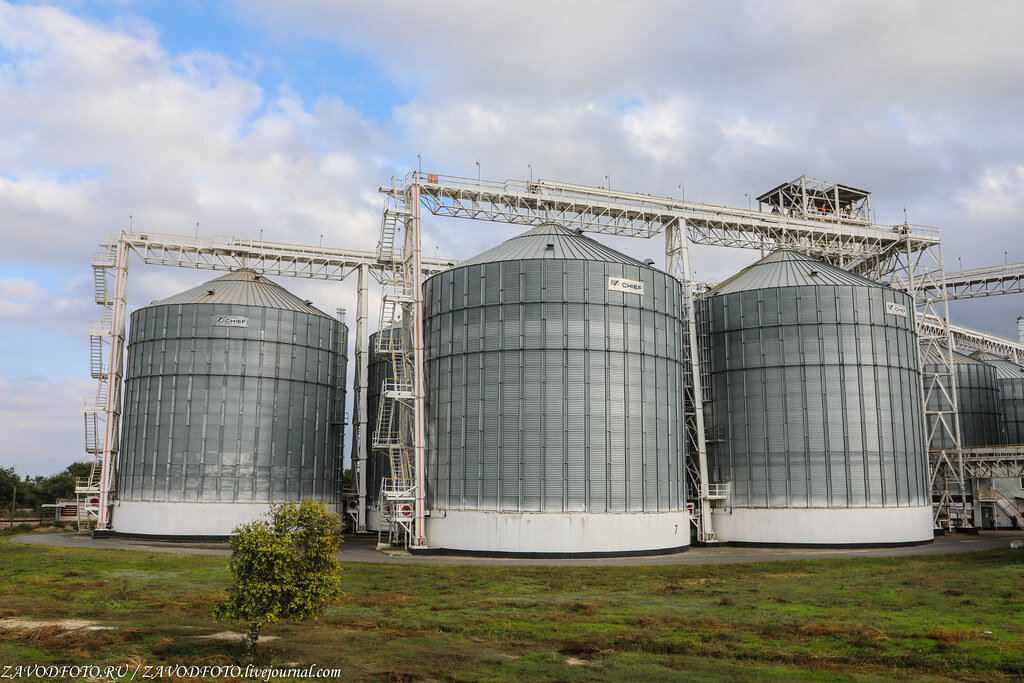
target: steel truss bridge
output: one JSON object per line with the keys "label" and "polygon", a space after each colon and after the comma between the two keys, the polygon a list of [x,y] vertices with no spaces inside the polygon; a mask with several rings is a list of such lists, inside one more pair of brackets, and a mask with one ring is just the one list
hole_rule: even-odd
{"label": "steel truss bridge", "polygon": [[[90,326],[92,376],[97,380],[96,396],[85,399],[86,450],[95,457],[92,474],[78,483],[79,501],[99,529],[108,529],[118,446],[124,358],[128,264],[132,254],[147,264],[227,271],[245,267],[264,274],[338,281],[357,275],[355,386],[356,414],[352,458],[354,486],[347,496],[358,505],[352,514],[357,530],[365,530],[368,498],[379,495],[380,510],[395,511],[380,524],[392,541],[425,547],[423,485],[424,460],[421,280],[456,264],[455,260],[423,257],[420,250],[420,221],[423,208],[434,215],[530,225],[551,221],[595,233],[665,240],[665,268],[683,283],[690,343],[687,424],[690,443],[689,474],[696,501],[694,518],[700,542],[715,542],[709,506],[720,486],[708,480],[704,412],[707,365],[703,360],[694,312],[697,283],[691,281],[690,244],[756,249],[792,248],[907,291],[915,299],[920,342],[947,360],[937,372],[922,373],[926,406],[930,396],[939,396],[931,439],[943,433],[960,445],[956,392],[944,378],[953,376],[951,348],[983,349],[1024,363],[1024,344],[949,323],[948,299],[1020,292],[1023,264],[946,274],[938,229],[914,225],[876,225],[864,219],[865,212],[823,211],[821,215],[739,209],[553,181],[493,181],[415,172],[379,188],[386,201],[377,249],[371,252],[270,242],[236,237],[199,238],[131,232],[114,233],[93,258],[96,303],[102,307],[102,318]],[[966,449],[929,450],[934,490],[944,492],[935,506],[935,527],[966,524],[969,517],[963,484],[977,469]],[[403,333],[372,351],[391,358],[396,376],[385,381],[376,433],[367,434],[368,281],[371,276],[385,287],[378,330],[400,325]],[[382,492],[367,492],[366,463],[372,449],[385,454],[392,467]],[[1024,462],[1024,446],[998,455],[1005,466],[1018,467]]]}

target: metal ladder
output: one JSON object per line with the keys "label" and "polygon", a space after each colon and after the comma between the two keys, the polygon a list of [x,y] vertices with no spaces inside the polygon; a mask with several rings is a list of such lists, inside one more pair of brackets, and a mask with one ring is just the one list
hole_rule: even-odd
{"label": "metal ladder", "polygon": [[386,266],[382,279],[384,291],[381,307],[379,332],[373,353],[390,359],[392,373],[383,383],[378,411],[377,427],[372,437],[372,448],[385,455],[391,475],[384,478],[379,500],[379,542],[391,545],[408,545],[412,537],[413,509],[415,501],[414,454],[409,426],[415,390],[411,369],[412,365],[403,325],[406,321],[406,312],[413,299],[413,287],[419,285],[409,280],[404,243],[408,222],[412,215],[407,204],[405,193],[396,190],[384,210],[381,226],[381,236],[377,246],[377,256]]}
{"label": "metal ladder", "polygon": [[[682,281],[687,309],[688,323],[692,322],[688,343],[683,346],[684,365],[687,385],[693,388],[698,380],[701,389],[699,402],[690,392],[687,402],[688,437],[688,453],[686,464],[689,493],[687,508],[691,513],[691,519],[699,543],[711,545],[719,542],[708,520],[702,519],[706,511],[710,515],[710,502],[706,508],[704,501],[722,501],[728,499],[730,490],[729,484],[713,483],[710,469],[706,470],[707,482],[702,482],[700,460],[697,451],[700,447],[699,440],[703,435],[705,453],[709,461],[712,451],[713,415],[710,383],[711,373],[710,322],[708,318],[706,304],[699,295],[707,290],[689,279]],[[698,411],[702,419],[703,434],[699,434],[695,423]],[[706,493],[701,491],[706,486]]]}
{"label": "metal ladder", "polygon": [[[110,241],[105,251],[93,253],[91,261],[94,286],[94,302],[102,307],[100,319],[89,323],[88,333],[90,338],[90,374],[97,382],[95,394],[83,400],[85,451],[92,458],[89,476],[76,479],[76,491],[79,532],[86,532],[99,518],[99,505],[106,434],[111,431],[115,443],[119,433],[120,368],[109,367],[116,336],[120,342],[119,332],[114,329],[115,308],[118,304],[118,293],[109,280],[110,272],[118,267],[117,257],[118,251],[116,242]],[[119,445],[112,443],[109,450],[115,455]],[[112,430],[107,427],[108,414],[114,422]],[[118,404],[108,411],[108,403],[112,399]],[[122,354],[116,354],[119,362]]]}

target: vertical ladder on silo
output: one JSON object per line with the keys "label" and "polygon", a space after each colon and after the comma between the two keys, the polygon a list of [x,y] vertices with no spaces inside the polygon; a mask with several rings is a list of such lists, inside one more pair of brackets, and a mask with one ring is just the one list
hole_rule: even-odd
{"label": "vertical ladder on silo", "polygon": [[[715,413],[713,400],[714,396],[711,375],[712,362],[711,353],[711,324],[708,316],[707,301],[703,298],[707,291],[706,284],[703,288],[695,287],[698,296],[694,305],[697,324],[698,365],[701,379],[703,409],[705,417],[705,439],[710,461],[718,461],[713,455],[718,455],[725,441],[725,429]],[[718,493],[708,493],[711,500],[725,500],[729,495],[722,496],[721,491],[731,491],[728,482],[709,482],[709,490]]]}

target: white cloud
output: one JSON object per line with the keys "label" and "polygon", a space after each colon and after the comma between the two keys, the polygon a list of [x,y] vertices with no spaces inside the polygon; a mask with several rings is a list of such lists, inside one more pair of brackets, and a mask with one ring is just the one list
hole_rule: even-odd
{"label": "white cloud", "polygon": [[81,336],[86,324],[92,298],[86,298],[87,286],[91,289],[92,283],[82,278],[74,278],[54,283],[55,287],[50,290],[34,282],[20,278],[0,279],[0,335],[12,335],[32,331],[42,331],[59,335],[66,334]]}
{"label": "white cloud", "polygon": [[34,378],[0,377],[0,434],[4,435],[3,453],[1,459],[5,466],[14,466],[20,474],[33,476],[56,474],[73,462],[85,459],[82,408],[82,397],[91,394],[95,388],[90,382],[69,379],[55,382]]}
{"label": "white cloud", "polygon": [[985,169],[976,180],[974,185],[957,194],[956,199],[966,213],[975,219],[987,223],[1019,223],[1024,210],[1024,163],[1011,163]]}
{"label": "white cloud", "polygon": [[269,99],[256,83],[237,75],[239,69],[223,56],[202,52],[171,55],[160,46],[155,29],[141,23],[109,25],[85,21],[53,8],[0,5],[0,47],[5,53],[5,68],[0,69],[0,128],[11,133],[0,145],[0,220],[10,247],[30,260],[83,259],[108,232],[125,227],[132,213],[135,227],[150,232],[191,232],[198,220],[203,234],[256,234],[261,227],[281,241],[311,241],[313,235],[347,235],[361,245],[372,245],[378,203],[366,203],[379,173],[364,156],[378,136],[356,111],[336,99],[324,98],[310,111],[288,93]]}
{"label": "white cloud", "polygon": [[0,280],[0,299],[22,299],[37,300],[45,298],[46,294],[45,290],[34,283],[30,281],[19,278],[8,278]]}

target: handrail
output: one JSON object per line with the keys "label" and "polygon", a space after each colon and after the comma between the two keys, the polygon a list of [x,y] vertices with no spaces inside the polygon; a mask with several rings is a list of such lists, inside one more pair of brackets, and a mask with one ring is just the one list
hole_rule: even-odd
{"label": "handrail", "polygon": [[[911,223],[875,224],[864,220],[830,214],[797,216],[688,201],[678,199],[540,179],[533,181],[511,179],[495,181],[431,173],[420,173],[419,182],[425,193],[443,195],[443,186],[483,193],[518,194],[528,197],[540,195],[546,190],[545,199],[565,199],[571,201],[589,201],[597,197],[623,208],[646,212],[691,213],[695,212],[708,213],[718,218],[727,217],[754,219],[777,225],[781,228],[798,229],[802,228],[817,229],[832,225],[847,230],[851,228],[872,231],[879,237],[887,233],[903,233],[931,240],[938,240],[939,231],[937,227]],[[410,172],[402,179],[407,185],[415,182],[416,172]],[[382,187],[381,191],[393,189]]]}

